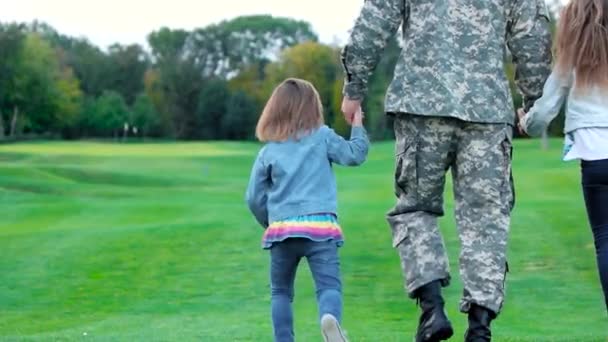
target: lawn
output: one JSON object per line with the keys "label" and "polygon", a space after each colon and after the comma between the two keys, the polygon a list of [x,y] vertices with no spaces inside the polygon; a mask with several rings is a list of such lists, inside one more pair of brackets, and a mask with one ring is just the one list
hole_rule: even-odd
{"label": "lawn", "polygon": [[[260,246],[261,231],[245,207],[243,196],[250,168],[259,145],[251,143],[195,143],[129,144],[49,142],[0,145],[0,341],[271,341],[269,312],[268,255]],[[549,151],[540,151],[538,141],[517,141],[515,148],[514,170],[517,190],[517,206],[512,219],[509,254],[508,294],[503,314],[494,323],[494,341],[607,341],[608,323],[595,266],[593,245],[580,191],[578,164],[560,162],[560,140],[553,140]],[[348,240],[341,251],[345,304],[344,325],[352,341],[411,341],[416,328],[418,313],[415,304],[404,293],[399,263],[384,216],[392,204],[393,145],[389,143],[374,144],[367,164],[357,169],[337,168],[341,224]],[[458,242],[453,221],[451,194],[446,197],[446,216],[441,223],[449,250],[454,283],[446,292],[447,309],[457,331],[453,341],[462,341],[467,317],[457,312],[461,288],[457,269]],[[306,266],[298,273],[295,309],[298,341],[320,341],[312,281]]]}

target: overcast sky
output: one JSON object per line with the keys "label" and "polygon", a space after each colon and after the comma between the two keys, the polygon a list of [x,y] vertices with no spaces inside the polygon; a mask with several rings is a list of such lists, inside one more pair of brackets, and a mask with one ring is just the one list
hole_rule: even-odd
{"label": "overcast sky", "polygon": [[74,36],[85,36],[94,43],[104,48],[115,42],[144,44],[148,33],[163,26],[174,28],[193,29],[242,15],[261,14],[270,14],[274,16],[285,16],[310,22],[322,41],[330,43],[337,39],[345,40],[347,34],[363,4],[363,0],[306,0],[302,1],[280,0],[152,0],[0,0],[0,21],[7,22],[13,21],[30,22],[36,19],[46,22],[62,33]]}
{"label": "overcast sky", "polygon": [[115,42],[145,44],[147,34],[163,26],[174,28],[193,29],[242,15],[265,14],[295,18],[310,22],[322,41],[330,44],[336,40],[345,41],[349,30],[359,12],[364,0],[185,0],[52,0],[0,0],[0,21],[5,22],[15,21],[22,22],[30,22],[36,19],[46,22],[62,33],[74,36],[84,36],[94,43],[104,48]]}

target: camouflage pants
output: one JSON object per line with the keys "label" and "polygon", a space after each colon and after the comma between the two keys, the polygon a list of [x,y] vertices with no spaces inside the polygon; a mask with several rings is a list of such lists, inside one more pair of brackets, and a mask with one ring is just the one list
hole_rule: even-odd
{"label": "camouflage pants", "polygon": [[457,119],[419,116],[402,114],[395,119],[396,149],[395,192],[398,199],[396,205],[387,215],[393,236],[393,246],[397,248],[406,281],[406,289],[412,298],[416,289],[434,280],[441,280],[443,286],[448,286],[450,279],[448,258],[438,224],[438,217],[443,216],[443,196],[446,173],[451,168],[455,205],[455,215],[461,246],[459,262],[464,291],[460,306],[461,312],[468,312],[471,302],[499,313],[504,299],[504,285],[507,270],[506,250],[511,211],[514,200],[511,173],[511,152],[512,128],[505,124],[486,124],[465,122]]}

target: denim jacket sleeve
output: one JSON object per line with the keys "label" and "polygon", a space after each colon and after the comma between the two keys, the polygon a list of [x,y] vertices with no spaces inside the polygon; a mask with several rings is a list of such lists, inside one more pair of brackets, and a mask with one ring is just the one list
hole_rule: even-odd
{"label": "denim jacket sleeve", "polygon": [[528,135],[533,136],[540,136],[549,124],[558,114],[568,96],[571,80],[571,76],[565,80],[560,78],[554,71],[550,76],[545,84],[542,97],[536,101],[523,120],[522,126]]}
{"label": "denim jacket sleeve", "polygon": [[351,128],[351,136],[349,140],[346,140],[340,136],[333,130],[329,128],[326,128],[326,138],[328,157],[331,162],[347,166],[356,166],[362,164],[366,159],[369,147],[369,141],[364,127],[360,126]]}
{"label": "denim jacket sleeve", "polygon": [[268,227],[267,192],[270,181],[269,169],[264,165],[263,156],[264,149],[262,149],[258,155],[252,169],[248,186],[246,192],[246,200],[249,208],[259,224],[264,228]]}

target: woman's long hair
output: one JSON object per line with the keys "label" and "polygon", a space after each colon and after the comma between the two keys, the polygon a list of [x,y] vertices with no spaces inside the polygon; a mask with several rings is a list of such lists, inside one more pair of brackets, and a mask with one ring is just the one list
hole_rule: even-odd
{"label": "woman's long hair", "polygon": [[587,89],[592,86],[597,86],[608,89],[608,0],[572,0],[563,10],[559,20],[557,42],[557,70],[563,76],[569,75],[573,70],[576,75],[575,89]]}

